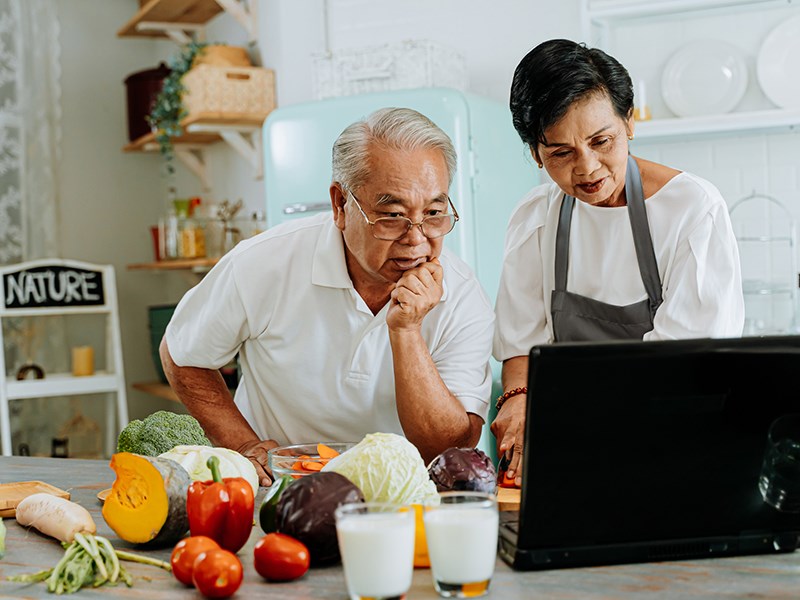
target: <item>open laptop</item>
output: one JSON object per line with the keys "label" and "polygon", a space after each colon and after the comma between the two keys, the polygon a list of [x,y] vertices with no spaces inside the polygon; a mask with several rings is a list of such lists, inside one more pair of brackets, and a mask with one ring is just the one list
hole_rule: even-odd
{"label": "open laptop", "polygon": [[800,412],[800,336],[643,342],[566,343],[534,347],[530,354],[529,382],[521,509],[501,515],[499,553],[514,569],[524,570],[794,551],[800,534],[800,513],[781,512],[763,501],[758,485],[768,427],[780,415]]}

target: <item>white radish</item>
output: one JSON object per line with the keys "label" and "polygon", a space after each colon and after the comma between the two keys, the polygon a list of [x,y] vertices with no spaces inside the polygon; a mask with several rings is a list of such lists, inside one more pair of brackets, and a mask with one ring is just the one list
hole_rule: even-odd
{"label": "white radish", "polygon": [[32,526],[43,533],[64,542],[72,543],[76,533],[84,533],[95,534],[96,526],[91,514],[84,507],[63,498],[44,493],[37,493],[26,497],[16,506],[16,521],[23,526]]}

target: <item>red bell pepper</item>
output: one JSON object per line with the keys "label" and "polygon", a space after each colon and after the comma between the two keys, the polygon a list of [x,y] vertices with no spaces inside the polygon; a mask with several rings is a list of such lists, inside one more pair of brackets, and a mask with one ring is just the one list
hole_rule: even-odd
{"label": "red bell pepper", "polygon": [[219,470],[219,459],[213,456],[208,459],[207,464],[212,473],[213,481],[194,481],[188,489],[187,502],[187,512],[192,536],[204,535],[213,539],[223,548],[234,553],[243,547],[249,538],[254,520],[254,495],[250,484],[243,478],[221,478]]}

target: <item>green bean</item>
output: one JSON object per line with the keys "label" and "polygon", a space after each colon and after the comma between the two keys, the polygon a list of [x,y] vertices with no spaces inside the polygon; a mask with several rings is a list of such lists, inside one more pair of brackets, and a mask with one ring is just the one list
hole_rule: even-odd
{"label": "green bean", "polygon": [[62,543],[66,551],[54,568],[34,573],[10,576],[8,580],[23,583],[45,582],[49,592],[58,594],[73,593],[85,586],[98,587],[105,584],[115,585],[121,581],[129,587],[133,586],[133,579],[129,572],[121,565],[120,560],[132,561],[159,567],[171,572],[171,567],[168,562],[124,551],[115,550],[106,537],[77,533],[72,544]]}

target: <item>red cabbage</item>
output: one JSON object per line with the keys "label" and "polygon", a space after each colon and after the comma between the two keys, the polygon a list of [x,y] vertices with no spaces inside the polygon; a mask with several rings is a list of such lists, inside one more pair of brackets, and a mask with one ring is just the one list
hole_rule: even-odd
{"label": "red cabbage", "polygon": [[281,494],[276,507],[276,528],[278,532],[291,536],[305,544],[309,551],[312,566],[330,564],[338,561],[340,557],[335,524],[334,511],[342,504],[365,501],[361,491],[345,477],[335,472],[321,472],[302,477],[285,489]]}
{"label": "red cabbage", "polygon": [[494,493],[497,485],[497,477],[495,468],[490,458],[481,450],[474,448],[457,448],[453,447],[446,450],[436,457],[429,465],[428,472],[431,479],[435,484],[439,492],[448,491],[476,491]]}

